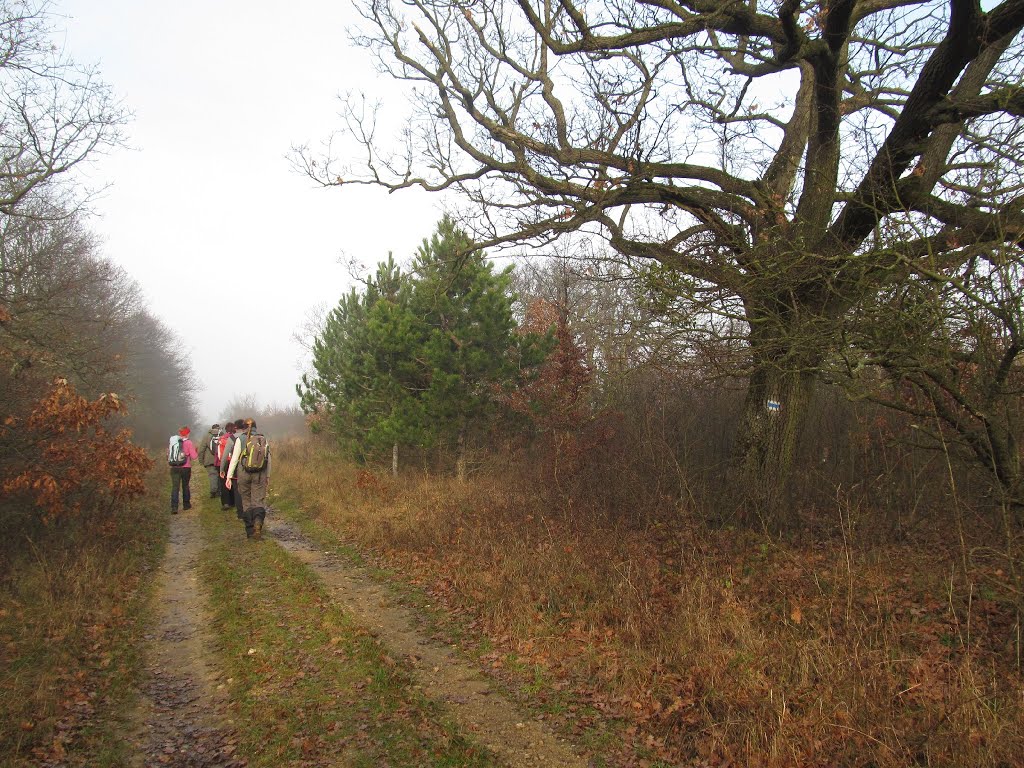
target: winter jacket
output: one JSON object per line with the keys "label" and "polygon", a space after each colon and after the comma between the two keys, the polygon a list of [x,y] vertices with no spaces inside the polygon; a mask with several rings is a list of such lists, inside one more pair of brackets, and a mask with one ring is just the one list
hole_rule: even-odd
{"label": "winter jacket", "polygon": [[226,433],[220,437],[219,447],[220,469],[223,474],[224,472],[226,477],[232,477],[232,475],[225,474],[231,459],[234,445],[236,441],[236,433]]}
{"label": "winter jacket", "polygon": [[[244,454],[246,445],[246,433],[242,432],[236,438],[233,449],[227,474],[226,477],[235,477],[239,462]],[[269,479],[271,468],[271,452],[269,439],[267,440],[266,461],[264,471]]]}
{"label": "winter jacket", "polygon": [[200,463],[206,467],[219,465],[219,460],[216,451],[210,448],[211,441],[215,443],[215,448],[220,436],[220,431],[210,430],[199,451],[198,458]]}

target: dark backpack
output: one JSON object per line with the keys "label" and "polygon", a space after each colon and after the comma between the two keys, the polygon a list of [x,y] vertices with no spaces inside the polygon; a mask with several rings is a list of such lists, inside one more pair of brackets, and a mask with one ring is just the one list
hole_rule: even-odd
{"label": "dark backpack", "polygon": [[168,457],[168,464],[172,467],[183,467],[187,460],[183,446],[183,437],[175,435],[171,437],[169,442]]}
{"label": "dark backpack", "polygon": [[240,458],[240,462],[244,470],[251,473],[259,472],[265,469],[268,452],[267,442],[264,434],[255,434],[247,438],[246,444],[242,455]]}

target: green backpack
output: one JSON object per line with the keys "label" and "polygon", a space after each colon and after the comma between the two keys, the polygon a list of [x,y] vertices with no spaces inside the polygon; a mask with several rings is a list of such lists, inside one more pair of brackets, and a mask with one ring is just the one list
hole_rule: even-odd
{"label": "green backpack", "polygon": [[244,470],[251,473],[259,472],[265,469],[268,455],[268,448],[267,441],[264,435],[258,433],[247,438],[246,443],[240,462]]}

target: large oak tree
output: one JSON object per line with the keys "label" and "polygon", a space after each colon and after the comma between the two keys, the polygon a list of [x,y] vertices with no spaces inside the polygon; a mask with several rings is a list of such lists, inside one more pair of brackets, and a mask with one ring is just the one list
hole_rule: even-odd
{"label": "large oak tree", "polygon": [[598,234],[619,254],[695,305],[739,320],[747,335],[742,369],[750,381],[738,446],[741,466],[770,501],[786,476],[810,388],[821,364],[837,345],[839,320],[867,299],[917,273],[919,262],[947,271],[1024,239],[1021,116],[1024,106],[1019,35],[1024,21],[1024,0],[1005,0],[986,10],[975,0],[712,1],[708,0],[357,0],[364,22],[355,40],[375,55],[383,71],[411,86],[413,97],[399,144],[384,136],[377,106],[353,94],[342,102],[346,134],[362,147],[357,155],[322,158],[300,152],[306,171],[323,183],[456,191],[473,206],[461,222],[484,248],[506,243],[537,244],[576,230]]}

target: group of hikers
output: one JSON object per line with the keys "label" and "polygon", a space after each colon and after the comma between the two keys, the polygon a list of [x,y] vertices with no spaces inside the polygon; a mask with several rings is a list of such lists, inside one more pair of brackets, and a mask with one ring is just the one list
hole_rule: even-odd
{"label": "group of hikers", "polygon": [[266,514],[266,501],[268,490],[271,459],[270,447],[265,436],[258,431],[255,421],[250,418],[226,423],[223,428],[219,423],[213,424],[198,451],[189,436],[192,430],[186,425],[170,438],[168,452],[171,480],[171,513],[177,515],[180,495],[183,511],[191,510],[191,493],[190,486],[192,462],[196,461],[207,470],[211,498],[220,497],[222,510],[235,509],[239,519],[244,522],[247,538],[261,540]]}

